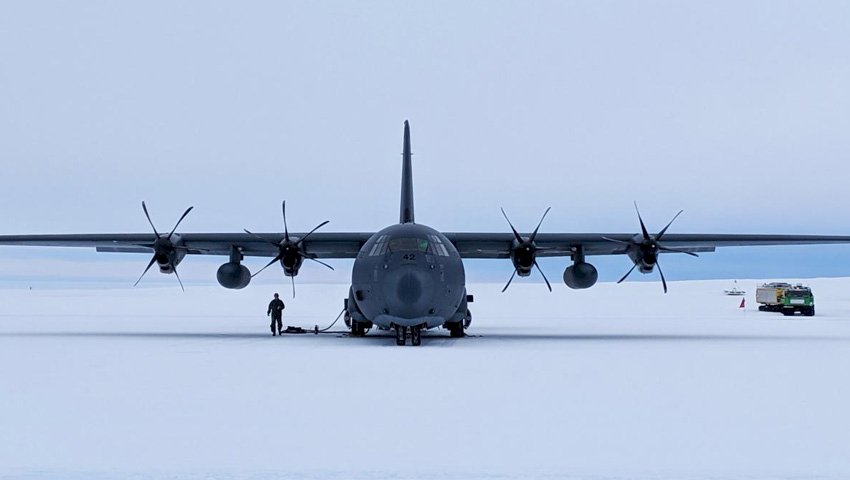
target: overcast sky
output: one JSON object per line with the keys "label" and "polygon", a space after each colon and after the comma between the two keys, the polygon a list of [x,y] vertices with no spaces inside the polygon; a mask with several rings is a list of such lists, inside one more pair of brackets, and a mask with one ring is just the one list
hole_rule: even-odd
{"label": "overcast sky", "polygon": [[[661,228],[678,209],[685,209],[671,233],[850,233],[847,184],[850,140],[850,2],[543,2],[40,2],[0,3],[0,234],[35,233],[147,232],[139,202],[146,200],[157,225],[168,230],[188,205],[197,207],[183,225],[184,231],[280,230],[280,200],[287,199],[292,229],[305,230],[328,218],[328,231],[371,231],[397,221],[403,120],[411,120],[417,221],[445,231],[507,231],[498,207],[504,207],[520,230],[531,230],[547,206],[553,207],[543,231],[638,231],[631,201],[637,200],[652,231]],[[629,266],[624,262],[606,276],[616,278]]]}

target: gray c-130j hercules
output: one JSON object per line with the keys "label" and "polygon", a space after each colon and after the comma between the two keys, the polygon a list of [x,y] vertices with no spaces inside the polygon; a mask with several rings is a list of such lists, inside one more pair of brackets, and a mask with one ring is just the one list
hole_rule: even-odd
{"label": "gray c-130j hercules", "polygon": [[572,262],[563,272],[563,280],[569,288],[584,289],[593,286],[599,277],[596,268],[585,260],[588,256],[626,254],[632,262],[632,268],[618,281],[623,282],[636,267],[644,275],[658,269],[665,293],[668,287],[658,261],[660,253],[681,253],[696,256],[700,252],[712,252],[717,246],[800,245],[850,243],[850,236],[715,234],[666,234],[678,214],[656,234],[650,234],[638,212],[640,233],[539,233],[543,218],[531,234],[523,235],[508,221],[510,233],[444,233],[414,221],[414,204],[409,123],[405,120],[404,133],[400,214],[399,222],[376,232],[316,233],[327,221],[306,233],[290,233],[286,224],[286,211],[283,203],[284,233],[176,233],[177,228],[192,208],[188,208],[168,234],[162,234],[153,226],[144,201],[141,206],[155,234],[0,235],[0,245],[95,247],[98,252],[148,253],[153,255],[139,281],[155,263],[162,273],[173,273],[180,282],[177,267],[187,254],[230,256],[229,260],[218,268],[217,280],[224,288],[241,289],[248,285],[253,276],[242,263],[244,256],[274,257],[262,270],[279,261],[285,275],[294,279],[306,259],[333,268],[319,259],[354,258],[352,280],[345,306],[345,319],[353,336],[363,336],[372,326],[395,330],[397,344],[404,345],[409,334],[413,346],[421,344],[421,330],[443,327],[454,337],[462,337],[471,320],[462,259],[511,259],[513,271],[503,293],[515,276],[528,277],[537,268],[551,292],[551,286],[537,263],[537,257],[570,257]]}

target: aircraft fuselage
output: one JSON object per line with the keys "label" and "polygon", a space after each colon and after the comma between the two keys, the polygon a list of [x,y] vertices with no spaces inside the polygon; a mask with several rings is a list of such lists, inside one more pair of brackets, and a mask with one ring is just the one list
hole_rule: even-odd
{"label": "aircraft fuselage", "polygon": [[384,328],[391,328],[396,326],[432,328],[464,320],[467,314],[466,304],[465,273],[461,257],[452,243],[439,231],[421,224],[405,223],[390,226],[376,233],[362,247],[355,261],[352,272],[352,284],[349,301],[349,310],[355,312],[352,316]]}

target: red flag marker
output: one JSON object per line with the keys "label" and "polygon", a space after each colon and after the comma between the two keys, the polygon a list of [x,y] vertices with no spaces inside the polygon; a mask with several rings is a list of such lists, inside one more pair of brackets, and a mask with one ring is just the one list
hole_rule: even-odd
{"label": "red flag marker", "polygon": [[742,298],[742,300],[739,307],[740,308],[742,309],[745,308],[745,298]]}

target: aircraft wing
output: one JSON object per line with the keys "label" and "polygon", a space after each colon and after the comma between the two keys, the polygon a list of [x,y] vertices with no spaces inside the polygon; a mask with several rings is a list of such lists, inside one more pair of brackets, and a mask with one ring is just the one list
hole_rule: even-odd
{"label": "aircraft wing", "polygon": [[[152,253],[155,237],[150,233],[138,234],[59,234],[37,235],[12,235],[0,236],[0,245],[60,247],[83,247],[94,248],[100,252],[133,253]],[[233,246],[240,248],[244,256],[275,257],[279,251],[274,244],[281,243],[283,235],[279,233],[260,233],[253,235],[242,233],[181,233],[180,238],[180,245],[186,248],[187,253],[191,254],[228,256]],[[304,243],[304,251],[320,258],[355,258],[361,247],[373,233],[313,233]],[[303,237],[306,233],[290,233],[294,237]],[[256,237],[262,237],[266,242]]]}
{"label": "aircraft wing", "polygon": [[[717,247],[744,246],[846,244],[850,244],[850,236],[808,235],[705,234],[666,234],[663,245],[687,252],[713,252]],[[155,237],[149,233],[134,234],[74,234],[10,235],[0,236],[0,245],[59,247],[83,247],[94,248],[99,252],[130,253],[151,253]],[[273,257],[279,253],[274,245],[284,239],[281,233],[259,233],[254,236],[244,233],[182,233],[179,238],[189,254],[228,256],[233,245],[240,248],[244,256]],[[581,247],[587,256],[624,254],[624,245],[606,240],[606,238],[627,242],[634,238],[634,234],[614,233],[539,233],[535,240],[539,257],[557,257],[570,256]],[[456,246],[462,258],[479,259],[509,259],[514,236],[510,233],[457,233],[444,234]],[[304,243],[304,251],[319,258],[334,259],[355,258],[363,244],[372,236],[374,232],[356,232],[322,233],[312,233]],[[295,237],[303,237],[305,233],[291,233]]]}
{"label": "aircraft wing", "polygon": [[[695,253],[704,252],[712,252],[718,247],[741,246],[798,245],[850,244],[850,236],[808,235],[712,234],[670,234],[664,236],[664,246]],[[576,234],[558,233],[539,233],[535,239],[535,243],[538,248],[537,256],[542,257],[571,256],[578,248],[582,248],[585,255],[615,255],[625,253],[625,246],[605,238],[627,242],[634,238],[635,234],[611,233],[580,233]],[[496,259],[509,258],[514,237],[512,233],[446,233],[446,237],[456,246],[461,256],[465,258],[486,259]]]}

